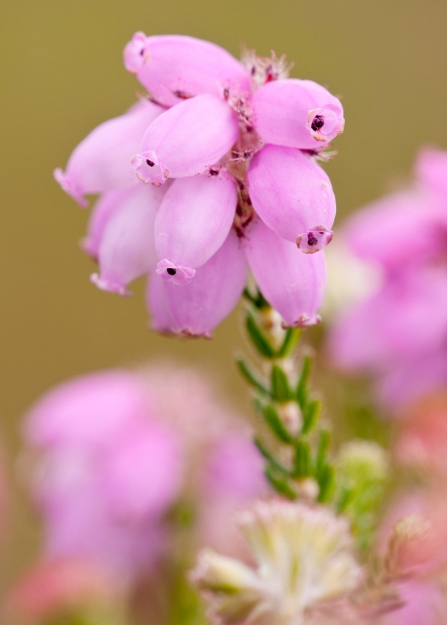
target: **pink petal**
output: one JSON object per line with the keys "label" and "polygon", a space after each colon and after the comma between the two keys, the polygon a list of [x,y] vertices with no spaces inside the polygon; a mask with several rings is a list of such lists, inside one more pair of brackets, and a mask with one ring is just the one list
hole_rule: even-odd
{"label": "pink petal", "polygon": [[105,443],[130,421],[144,419],[150,410],[149,401],[144,388],[139,384],[134,376],[117,370],[86,375],[76,378],[57,387],[46,394],[32,407],[27,416],[24,427],[25,438],[28,444],[40,446],[68,444],[86,446]]}
{"label": "pink petal", "polygon": [[245,244],[246,255],[255,280],[265,298],[283,317],[287,326],[301,327],[311,325],[319,322],[320,318],[317,313],[323,301],[326,283],[326,266],[323,254],[309,255],[297,254],[295,245],[278,236],[259,219],[248,229]]}
{"label": "pink petal", "polygon": [[243,65],[222,48],[210,42],[186,36],[173,35],[146,37],[142,32],[135,34],[124,50],[124,62],[127,70],[135,74],[156,101],[166,106],[171,106],[193,96],[206,93],[221,96],[225,88],[241,93],[250,93],[250,78]]}
{"label": "pink petal", "polygon": [[148,304],[152,313],[154,328],[161,332],[191,336],[201,336],[210,338],[214,329],[229,314],[236,304],[245,286],[247,271],[246,261],[238,239],[232,230],[225,242],[211,259],[197,270],[194,280],[189,284],[180,286],[164,280],[154,272],[151,279],[148,294]]}
{"label": "pink petal", "polygon": [[159,107],[149,102],[141,102],[125,114],[121,116],[105,122],[92,131],[75,149],[68,162],[65,172],[57,168],[54,173],[55,178],[66,192],[70,195],[82,206],[88,205],[83,195],[98,193],[125,187],[135,183],[135,176],[130,163],[132,155],[136,153],[141,147],[142,139],[147,128],[163,110]]}
{"label": "pink petal", "polygon": [[[335,216],[336,206],[331,184],[327,175],[313,160],[297,149],[268,145],[255,155],[249,167],[248,178],[250,196],[255,210],[269,227],[280,236],[290,241],[297,241],[300,248],[307,252],[319,250],[331,240],[330,232]],[[309,248],[308,241],[313,238],[317,238],[317,243]],[[325,233],[320,238],[315,237],[315,231]]]}
{"label": "pink petal", "polygon": [[447,226],[444,208],[434,196],[422,189],[413,189],[390,195],[372,203],[361,210],[354,213],[347,221],[342,231],[343,240],[352,252],[361,259],[373,261],[379,263],[389,270],[396,270],[413,265],[442,254],[447,244]]}
{"label": "pink petal", "polygon": [[421,581],[409,579],[409,581],[398,584],[397,588],[399,596],[403,603],[402,607],[385,615],[382,621],[382,625],[439,625],[444,621],[445,607],[445,595],[442,589],[433,581]]}
{"label": "pink petal", "polygon": [[377,395],[383,404],[390,408],[400,408],[405,407],[433,392],[444,388],[447,382],[447,354],[445,349],[442,347],[434,352],[404,360],[385,373],[378,381],[376,385]]}
{"label": "pink petal", "polygon": [[192,176],[205,171],[225,155],[238,138],[238,123],[234,113],[227,103],[212,95],[201,95],[184,101],[168,110],[151,124],[144,137],[142,152],[133,157],[132,164],[139,178],[145,183],[149,182],[158,186],[163,185],[169,176],[174,178]]}
{"label": "pink petal", "polygon": [[438,347],[444,340],[447,330],[447,271],[441,267],[421,267],[387,281],[380,291],[351,309],[333,328],[330,344],[330,348],[333,359],[342,368],[353,371],[385,371],[389,368],[398,366],[402,360],[418,359]]}
{"label": "pink petal", "polygon": [[261,495],[266,489],[266,483],[263,472],[263,461],[252,441],[251,437],[232,432],[221,438],[213,447],[205,474],[205,482],[206,496],[220,498],[229,497],[235,502],[241,502]]}
{"label": "pink petal", "polygon": [[98,256],[99,248],[103,234],[109,220],[114,213],[119,210],[120,204],[119,197],[125,198],[128,192],[127,188],[126,190],[121,190],[111,191],[100,196],[92,210],[88,224],[86,237],[82,241],[82,248],[86,253],[96,260]]}
{"label": "pink petal", "polygon": [[162,425],[148,421],[127,429],[109,450],[100,468],[102,476],[101,483],[102,492],[107,501],[110,513],[118,520],[131,521],[141,521],[163,514],[173,502],[178,493],[181,475],[181,461],[178,441],[172,432]]}
{"label": "pink petal", "polygon": [[305,80],[289,79],[270,82],[260,88],[253,94],[252,103],[254,114],[254,121],[257,132],[265,142],[273,144],[303,149],[317,149],[325,145],[343,131],[344,126],[343,109],[341,103],[323,87],[311,81]]}
{"label": "pink petal", "polygon": [[[126,583],[136,575],[153,567],[163,547],[165,540],[160,522],[155,518],[145,523],[125,522],[123,517],[119,522],[110,513],[108,503],[105,497],[97,466],[92,461],[84,478],[76,484],[60,490],[53,490],[51,485],[47,485],[47,503],[40,509],[44,520],[45,535],[43,552],[46,558],[86,558],[88,561],[106,566],[108,570],[114,571]],[[55,464],[54,470],[57,474],[63,468]]]}
{"label": "pink petal", "polygon": [[99,274],[93,274],[91,279],[99,288],[124,295],[128,295],[127,285],[135,279],[147,273],[156,265],[157,259],[154,238],[154,227],[156,212],[165,194],[164,189],[155,188],[151,186],[138,185],[124,192],[114,192],[117,206],[113,210],[105,226],[98,249]]}
{"label": "pink petal", "polygon": [[164,259],[158,264],[159,274],[166,279],[175,279],[177,266],[183,269],[199,267],[209,260],[221,246],[227,237],[233,222],[237,201],[236,185],[231,178],[219,178],[207,176],[197,176],[176,180],[166,194],[155,219],[155,243],[159,258]]}

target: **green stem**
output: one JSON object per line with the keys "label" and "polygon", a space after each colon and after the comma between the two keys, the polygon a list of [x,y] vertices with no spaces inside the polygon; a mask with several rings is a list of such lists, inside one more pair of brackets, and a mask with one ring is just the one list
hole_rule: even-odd
{"label": "green stem", "polygon": [[272,487],[280,494],[290,499],[304,497],[326,502],[332,498],[334,471],[329,459],[329,433],[320,426],[321,403],[312,397],[309,387],[312,361],[308,355],[303,358],[301,366],[297,367],[294,353],[301,337],[301,330],[296,328],[282,329],[279,316],[268,304],[259,291],[253,292],[246,290],[245,295],[247,305],[245,327],[248,339],[258,357],[259,363],[257,371],[240,357],[237,361],[240,372],[254,391],[255,405],[267,431],[255,437],[255,443],[265,461],[265,474]]}

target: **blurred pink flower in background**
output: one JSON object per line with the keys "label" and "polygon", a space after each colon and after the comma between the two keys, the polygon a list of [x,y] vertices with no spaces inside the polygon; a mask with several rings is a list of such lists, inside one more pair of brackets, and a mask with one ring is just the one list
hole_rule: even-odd
{"label": "blurred pink flower in background", "polygon": [[85,207],[85,194],[101,194],[92,214],[84,249],[98,261],[100,271],[91,278],[102,289],[128,295],[128,283],[143,275],[150,276],[147,300],[155,329],[170,333],[208,337],[236,305],[246,283],[248,265],[268,302],[279,311],[287,325],[304,326],[319,322],[317,313],[323,298],[326,278],[323,254],[315,254],[331,241],[336,202],[329,178],[315,159],[344,128],[343,109],[338,99],[313,81],[288,78],[288,67],[283,57],[261,58],[247,51],[241,63],[215,44],[189,37],[173,35],[148,37],[137,32],[124,50],[125,66],[150,93],[123,115],[99,126],[75,149],[64,171],[57,169],[54,175],[64,190]]}
{"label": "blurred pink flower in background", "polygon": [[388,573],[394,581],[398,604],[403,604],[380,620],[380,625],[441,625],[444,621],[444,615],[447,607],[443,585],[443,580],[447,571],[447,558],[445,547],[447,536],[447,508],[438,488],[433,485],[427,488],[419,487],[394,497],[379,529],[378,540],[378,551],[384,555]]}
{"label": "blurred pink flower in background", "polygon": [[24,427],[26,469],[30,472],[33,495],[44,524],[44,554],[46,559],[83,558],[111,571],[123,581],[132,581],[155,568],[158,562],[174,548],[175,524],[169,513],[179,504],[185,502],[194,507],[196,522],[193,541],[219,544],[222,539],[230,553],[239,549],[237,539],[232,539],[232,512],[241,503],[265,491],[261,462],[240,420],[218,402],[206,382],[197,374],[188,370],[182,371],[171,364],[137,372],[113,371],[90,374],[65,383],[45,395],[28,413]]}
{"label": "blurred pink flower in background", "polygon": [[436,479],[443,481],[447,480],[447,392],[437,392],[415,404],[407,413],[406,419],[401,425],[395,447],[395,456],[398,462],[408,469],[419,470],[426,474],[431,480]]}
{"label": "blurred pink flower in background", "polygon": [[443,625],[445,619],[446,603],[444,593],[441,588],[434,584],[413,582],[403,583],[398,586],[400,597],[404,603],[402,607],[388,614],[380,621],[381,625]]}
{"label": "blurred pink flower in background", "polygon": [[410,188],[384,198],[359,211],[349,218],[340,235],[345,245],[363,261],[367,261],[381,268],[382,278],[380,284],[370,296],[355,305],[334,324],[330,340],[331,357],[338,367],[348,372],[372,374],[377,382],[376,393],[379,399],[394,409],[400,408],[447,383],[447,265],[445,253],[447,242],[447,189],[444,181],[447,176],[447,155],[431,148],[421,151],[415,166],[416,181]]}
{"label": "blurred pink flower in background", "polygon": [[176,431],[181,441],[184,460],[181,497],[186,501],[193,502],[196,509],[196,528],[194,532],[196,546],[210,546],[220,550],[226,555],[246,557],[247,552],[246,546],[235,521],[234,514],[244,503],[269,492],[263,473],[263,462],[250,437],[250,428],[241,416],[236,413],[223,402],[217,400],[217,393],[210,380],[194,370],[187,368],[179,369],[168,363],[160,363],[155,366],[142,369],[141,376],[156,404],[164,422]]}
{"label": "blurred pink flower in background", "polygon": [[26,419],[24,431],[27,448],[38,453],[33,477],[33,493],[44,520],[45,536],[45,552],[48,558],[69,557],[88,557],[130,576],[152,565],[163,546],[164,534],[161,520],[178,495],[181,476],[181,449],[175,433],[159,421],[144,390],[130,373],[116,371],[89,375],[66,383],[48,393],[31,410]]}
{"label": "blurred pink flower in background", "polygon": [[[69,622],[65,619],[92,613],[96,615],[104,613],[110,616],[116,613],[120,597],[120,585],[110,572],[87,561],[80,559],[64,559],[38,563],[26,572],[18,581],[10,592],[2,609],[3,616],[7,622],[19,625],[44,625],[51,622]],[[119,623],[119,619],[107,622]]]}

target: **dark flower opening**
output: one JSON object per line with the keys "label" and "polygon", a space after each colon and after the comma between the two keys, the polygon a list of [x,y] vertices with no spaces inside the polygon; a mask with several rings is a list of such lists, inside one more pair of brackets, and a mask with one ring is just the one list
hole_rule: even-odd
{"label": "dark flower opening", "polygon": [[323,127],[325,122],[324,123],[324,118],[320,115],[316,115],[313,120],[311,126],[312,131],[317,131]]}
{"label": "dark flower opening", "polygon": [[171,276],[177,275],[176,274],[176,269],[172,268],[167,268],[167,273]]}
{"label": "dark flower opening", "polygon": [[146,159],[146,162],[149,167],[154,167],[155,163],[152,161],[148,159]]}

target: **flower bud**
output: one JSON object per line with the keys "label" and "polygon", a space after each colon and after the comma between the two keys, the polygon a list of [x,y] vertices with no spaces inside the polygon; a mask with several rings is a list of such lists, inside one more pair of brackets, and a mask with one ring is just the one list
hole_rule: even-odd
{"label": "flower bud", "polygon": [[[297,242],[299,248],[306,252],[316,252],[329,243],[332,237],[328,235],[335,217],[335,199],[330,181],[325,172],[308,156],[298,150],[286,147],[267,145],[255,155],[250,164],[248,172],[248,180],[250,196],[256,211],[265,223],[278,235],[290,241]],[[323,233],[315,237],[315,231]]]}
{"label": "flower bud", "polygon": [[247,95],[250,91],[250,78],[243,65],[225,50],[210,42],[191,37],[178,35],[167,35],[148,37],[139,31],[126,46],[124,52],[124,63],[127,70],[134,73],[155,100],[165,106],[175,105],[184,100],[200,94],[211,94],[221,97],[225,88]]}
{"label": "flower bud", "polygon": [[149,182],[157,186],[162,186],[169,177],[177,178],[191,176],[204,172],[220,160],[236,141],[238,136],[238,123],[234,113],[227,103],[212,95],[201,95],[187,100],[164,112],[148,129],[143,139],[142,152],[132,157],[132,165],[138,177],[145,183]]}
{"label": "flower bud", "polygon": [[[130,294],[126,286],[135,279],[150,272],[155,266],[157,261],[154,238],[154,224],[157,210],[164,196],[164,189],[155,188],[151,186],[138,185],[126,191],[111,192],[106,199],[111,214],[105,224],[98,248],[98,258],[100,273],[92,275],[91,279],[100,289],[126,295]],[[112,202],[116,202],[116,207],[109,206]]]}
{"label": "flower bud", "polygon": [[105,122],[92,131],[74,150],[68,162],[65,172],[60,169],[55,170],[54,177],[61,184],[62,188],[82,206],[89,205],[83,195],[100,193],[125,187],[135,183],[135,176],[130,163],[132,155],[140,149],[142,138],[146,130],[156,117],[162,113],[163,109],[150,102],[140,102],[123,115]]}
{"label": "flower bud", "polygon": [[306,80],[289,79],[269,82],[256,91],[252,97],[255,124],[257,132],[266,143],[310,150],[322,147],[343,131],[344,127],[343,109],[341,103],[323,87],[312,81]]}
{"label": "flower bud", "polygon": [[246,255],[255,279],[263,295],[267,300],[282,316],[287,326],[303,327],[314,324],[319,322],[320,318],[317,313],[323,301],[326,279],[326,270],[324,254],[308,255],[297,253],[296,246],[280,237],[259,219],[248,231],[245,246]]}
{"label": "flower bud", "polygon": [[232,179],[203,176],[197,176],[176,180],[163,199],[155,220],[155,243],[159,259],[163,259],[158,265],[158,273],[165,279],[176,281],[176,269],[181,268],[196,269],[208,261],[222,245],[227,237],[233,222],[237,201],[236,189]]}
{"label": "flower bud", "polygon": [[158,331],[189,336],[201,336],[210,338],[215,328],[230,312],[236,304],[244,288],[247,275],[247,264],[239,241],[234,232],[230,232],[225,242],[209,261],[197,269],[194,279],[188,284],[176,284],[171,281],[164,280],[154,272],[150,281],[148,293],[148,303],[153,319],[153,325]]}

